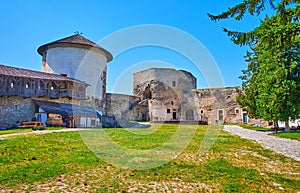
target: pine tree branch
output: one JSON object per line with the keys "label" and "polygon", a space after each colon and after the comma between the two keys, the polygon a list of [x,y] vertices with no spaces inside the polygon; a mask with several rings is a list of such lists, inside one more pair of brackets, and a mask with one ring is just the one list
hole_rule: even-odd
{"label": "pine tree branch", "polygon": [[[214,21],[216,21],[224,19],[233,18],[236,20],[240,20],[245,16],[243,15],[247,12],[252,15],[259,15],[265,8],[265,4],[267,0],[244,0],[243,3],[241,3],[231,8],[228,8],[228,10],[218,15],[215,15],[208,13],[209,18]],[[275,9],[274,3],[272,3],[276,0],[268,0],[268,2],[271,6],[271,8]],[[292,1],[296,1],[294,0],[289,0]]]}

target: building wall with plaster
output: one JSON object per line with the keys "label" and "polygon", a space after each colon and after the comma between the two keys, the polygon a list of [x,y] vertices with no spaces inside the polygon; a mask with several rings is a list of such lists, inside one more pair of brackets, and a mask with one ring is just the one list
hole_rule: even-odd
{"label": "building wall with plaster", "polygon": [[69,77],[83,81],[90,85],[87,89],[87,96],[101,99],[105,97],[106,89],[106,77],[107,69],[106,65],[107,61],[106,57],[100,53],[95,51],[91,49],[87,49],[79,47],[72,47],[54,46],[56,47],[51,47],[43,54],[42,71],[45,72],[60,74],[64,74]]}

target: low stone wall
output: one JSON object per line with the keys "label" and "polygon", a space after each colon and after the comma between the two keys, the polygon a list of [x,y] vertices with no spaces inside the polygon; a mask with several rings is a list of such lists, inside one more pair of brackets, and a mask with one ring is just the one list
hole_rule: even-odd
{"label": "low stone wall", "polygon": [[34,115],[35,111],[35,105],[31,98],[13,97],[1,97],[0,100],[0,108],[1,106],[0,113],[0,129],[4,129],[14,127],[16,127],[20,125],[22,121],[31,121]]}
{"label": "low stone wall", "polygon": [[126,124],[126,121],[131,120],[141,121],[145,121],[148,120],[148,103],[149,102],[140,100],[140,98],[135,96],[120,94],[115,94],[107,93],[106,96],[106,104],[105,102],[106,110],[106,115],[111,117],[115,117],[117,121],[118,121],[120,125]]}

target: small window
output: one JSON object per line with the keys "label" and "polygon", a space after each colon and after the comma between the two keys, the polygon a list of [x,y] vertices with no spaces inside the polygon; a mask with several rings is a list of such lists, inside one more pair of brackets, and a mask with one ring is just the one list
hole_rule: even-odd
{"label": "small window", "polygon": [[167,109],[167,113],[170,113],[170,109]]}
{"label": "small window", "polygon": [[174,105],[173,101],[171,101],[171,105]]}
{"label": "small window", "polygon": [[176,81],[173,81],[172,84],[173,87],[176,87]]}
{"label": "small window", "polygon": [[92,119],[91,122],[91,126],[94,126],[92,127],[96,126],[96,120]]}
{"label": "small window", "polygon": [[201,116],[202,115],[204,114],[204,110],[201,109],[200,112]]}
{"label": "small window", "polygon": [[14,83],[11,83],[10,86],[12,88],[14,88]]}
{"label": "small window", "polygon": [[224,119],[224,109],[218,109],[218,119],[219,121],[223,121]]}
{"label": "small window", "polygon": [[29,87],[28,83],[27,85],[26,83],[25,88],[28,89]]}
{"label": "small window", "polygon": [[238,114],[239,114],[239,109],[235,109],[235,113]]}

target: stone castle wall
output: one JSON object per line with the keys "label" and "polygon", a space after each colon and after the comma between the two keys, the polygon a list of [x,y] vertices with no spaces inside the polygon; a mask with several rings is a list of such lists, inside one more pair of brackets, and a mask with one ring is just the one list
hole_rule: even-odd
{"label": "stone castle wall", "polygon": [[149,115],[150,121],[156,122],[157,121],[171,121],[175,120],[177,121],[181,119],[181,105],[183,98],[184,93],[196,88],[196,78],[190,73],[185,71],[166,68],[154,68],[135,73],[133,78],[134,80],[134,95],[143,99],[148,99],[149,103]]}
{"label": "stone castle wall", "polygon": [[133,74],[133,80],[134,96],[138,96],[140,97],[147,86],[151,81],[155,80],[164,83],[165,87],[170,87],[174,90],[180,91],[187,90],[195,89],[196,87],[196,78],[190,73],[185,71],[166,68],[153,68],[151,69],[138,72]]}
{"label": "stone castle wall", "polygon": [[139,98],[141,97],[130,96],[132,95],[117,94],[107,93],[106,96],[105,107],[106,105],[106,115],[111,117],[115,117],[118,123],[122,126],[127,123],[127,121],[133,120],[138,121],[143,121],[148,120],[148,103],[147,101],[143,101]]}
{"label": "stone castle wall", "polygon": [[193,90],[198,97],[198,106],[197,110],[199,115],[203,115],[208,117],[208,123],[243,123],[243,112],[237,103],[236,100],[237,95],[236,88],[232,87],[226,88],[204,89]]}
{"label": "stone castle wall", "polygon": [[15,127],[21,124],[22,121],[31,121],[34,115],[35,111],[35,105],[31,98],[14,97],[10,96],[11,97],[1,97],[0,100],[0,109],[1,107],[0,114],[0,129]]}

